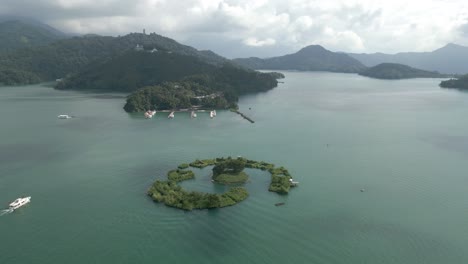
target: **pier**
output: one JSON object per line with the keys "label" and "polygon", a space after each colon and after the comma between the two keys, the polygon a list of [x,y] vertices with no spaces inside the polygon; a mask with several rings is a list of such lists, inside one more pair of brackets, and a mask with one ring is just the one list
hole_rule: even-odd
{"label": "pier", "polygon": [[252,123],[254,123],[256,122],[241,112],[235,109],[231,109],[231,111],[236,113],[243,117],[245,119]]}

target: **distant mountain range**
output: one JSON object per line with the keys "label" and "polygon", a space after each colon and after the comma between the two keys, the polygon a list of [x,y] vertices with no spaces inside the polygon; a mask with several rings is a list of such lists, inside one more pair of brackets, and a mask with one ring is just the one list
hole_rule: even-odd
{"label": "distant mountain range", "polygon": [[293,54],[263,59],[255,57],[234,59],[233,61],[238,64],[252,69],[285,70],[316,71],[345,72],[343,73],[357,73],[365,69],[367,67],[357,60],[343,53],[332,52],[318,45],[312,45],[304,48]]}
{"label": "distant mountain range", "polygon": [[49,44],[60,39],[68,37],[67,35],[47,25],[35,21],[15,19],[11,20],[0,20],[0,34],[1,38],[0,43],[0,52],[9,51],[24,48],[39,46]]}
{"label": "distant mountain range", "polygon": [[441,73],[452,74],[463,74],[468,73],[468,47],[453,44],[449,44],[431,52],[405,52],[394,54],[375,53],[371,54],[365,54],[347,53],[352,57],[358,60],[368,67],[372,67],[381,63],[395,63],[404,64],[413,67],[429,71],[437,71]]}
{"label": "distant mountain range", "polygon": [[360,75],[373,78],[382,79],[396,79],[419,78],[442,78],[448,76],[435,72],[427,71],[414,68],[406,65],[394,63],[381,63],[381,64],[371,67],[359,73]]}

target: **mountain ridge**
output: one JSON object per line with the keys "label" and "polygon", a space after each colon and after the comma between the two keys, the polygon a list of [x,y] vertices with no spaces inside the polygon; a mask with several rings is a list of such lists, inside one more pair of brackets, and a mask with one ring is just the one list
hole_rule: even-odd
{"label": "mountain ridge", "polygon": [[416,68],[428,71],[435,71],[446,74],[463,74],[468,73],[468,64],[465,62],[468,61],[468,47],[452,43],[449,43],[444,46],[435,50],[427,52],[401,52],[393,54],[380,53],[346,53],[356,59],[368,67],[372,67],[382,63],[393,63],[404,64]]}
{"label": "mountain ridge", "polygon": [[233,59],[234,62],[245,67],[254,69],[277,70],[289,70],[312,71],[327,71],[334,72],[357,73],[367,68],[362,63],[346,54],[334,52],[330,51],[319,45],[309,45],[294,53],[281,56],[267,58],[263,59],[255,57]]}
{"label": "mountain ridge", "polygon": [[66,34],[47,25],[37,22],[38,23],[22,20],[14,19],[12,20],[4,20],[0,22],[0,34],[1,38],[0,45],[0,52],[4,52],[13,51],[18,49],[27,48],[50,44],[55,41],[66,38]]}

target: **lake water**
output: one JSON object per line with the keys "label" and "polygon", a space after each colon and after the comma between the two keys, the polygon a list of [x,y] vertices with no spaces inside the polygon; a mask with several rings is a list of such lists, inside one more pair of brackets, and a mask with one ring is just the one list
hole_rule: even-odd
{"label": "lake water", "polygon": [[[253,125],[232,112],[220,111],[215,119],[210,119],[207,113],[199,113],[197,119],[190,119],[189,113],[177,113],[173,121],[160,112],[152,120],[145,120],[141,114],[129,115],[123,111],[124,99],[122,95],[105,95],[58,91],[42,85],[0,88],[0,204],[5,205],[21,195],[32,195],[32,203],[12,213],[0,216],[0,263],[317,263],[425,263],[468,263],[468,107],[468,93],[438,88],[439,79],[417,79],[397,81],[374,80],[349,74],[285,72],[284,84],[266,93],[242,97],[239,109],[257,122]],[[300,184],[287,197],[268,192],[269,173],[248,170],[251,180],[247,185],[251,197],[235,206],[221,209],[186,212],[152,202],[145,192],[155,179],[165,179],[166,172],[181,163],[203,158],[238,155],[285,166]],[[225,187],[213,185],[209,180],[209,169],[197,171],[197,179],[183,184],[184,188],[212,192],[223,192]],[[57,120],[58,114],[71,114],[77,117],[69,120]],[[285,202],[285,206],[275,207],[277,202]]]}

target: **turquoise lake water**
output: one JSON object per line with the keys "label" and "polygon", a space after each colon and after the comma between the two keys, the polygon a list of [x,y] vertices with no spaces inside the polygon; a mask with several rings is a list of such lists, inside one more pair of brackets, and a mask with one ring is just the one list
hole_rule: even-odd
{"label": "turquoise lake water", "polygon": [[[58,91],[43,85],[0,88],[0,205],[5,205],[23,194],[32,196],[32,203],[11,213],[0,216],[0,263],[313,263],[380,264],[399,263],[468,263],[468,99],[468,93],[438,88],[439,79],[418,79],[395,81],[375,80],[351,74],[286,72],[284,83],[269,92],[241,97],[239,109],[257,122],[253,124],[228,111],[219,111],[216,119],[210,119],[207,113],[199,113],[197,119],[190,119],[189,113],[177,113],[173,121],[160,112],[152,120],[145,120],[141,114],[129,115],[123,111],[124,95],[92,94]],[[165,179],[166,172],[179,164],[197,159],[239,155],[251,159],[268,161],[287,168],[300,185],[286,196],[268,192],[269,173],[248,170],[251,181],[246,185],[251,197],[235,206],[221,209],[186,212],[155,203],[144,193],[156,179]],[[211,184],[208,169],[196,170],[197,180],[182,183],[186,189],[211,192],[224,192],[226,187]],[[58,114],[71,114],[77,117],[69,120],[57,120]],[[285,206],[275,207],[277,202],[285,202]]]}

